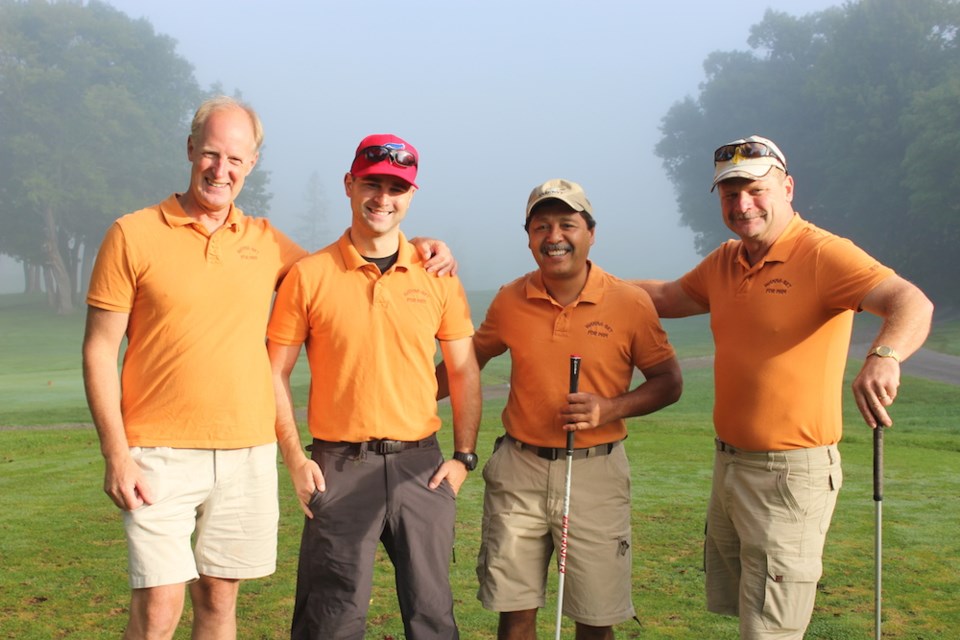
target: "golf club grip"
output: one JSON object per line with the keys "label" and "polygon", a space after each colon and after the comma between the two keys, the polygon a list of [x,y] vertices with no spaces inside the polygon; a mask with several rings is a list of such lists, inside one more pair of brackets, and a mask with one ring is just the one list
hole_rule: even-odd
{"label": "golf club grip", "polygon": [[[580,356],[574,355],[570,355],[569,393],[578,393],[579,377],[581,360]],[[568,431],[566,438],[566,450],[568,455],[573,455],[574,445],[574,431]]]}
{"label": "golf club grip", "polygon": [[882,424],[874,428],[873,439],[873,480],[874,494],[873,499],[878,502],[882,501],[883,487],[883,434],[884,428]]}
{"label": "golf club grip", "polygon": [[569,393],[577,393],[578,389],[579,377],[581,360],[580,356],[574,355],[570,355],[570,370]]}

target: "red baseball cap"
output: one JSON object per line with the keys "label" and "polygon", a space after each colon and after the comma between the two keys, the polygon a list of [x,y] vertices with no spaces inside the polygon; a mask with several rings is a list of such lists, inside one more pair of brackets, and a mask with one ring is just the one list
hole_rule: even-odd
{"label": "red baseball cap", "polygon": [[418,153],[414,147],[396,135],[390,134],[374,134],[366,137],[359,143],[350,171],[353,176],[358,177],[369,175],[388,175],[397,177],[417,188],[415,181],[418,169],[419,159]]}

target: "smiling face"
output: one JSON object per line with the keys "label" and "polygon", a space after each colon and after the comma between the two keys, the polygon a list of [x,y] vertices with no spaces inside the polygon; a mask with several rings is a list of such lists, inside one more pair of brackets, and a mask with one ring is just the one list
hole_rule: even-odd
{"label": "smiling face", "polygon": [[199,137],[189,136],[186,153],[192,165],[190,185],[187,192],[180,201],[187,215],[223,218],[228,213],[231,204],[241,191],[246,177],[253,169],[258,159],[253,125],[249,115],[240,108],[230,107],[213,111],[209,116]]}
{"label": "smiling face", "polygon": [[585,281],[588,271],[587,261],[590,248],[595,241],[595,229],[589,229],[583,215],[559,200],[548,200],[534,209],[529,222],[528,233],[528,245],[541,271],[544,281]]}
{"label": "smiling face", "polygon": [[794,185],[793,178],[773,168],[766,176],[757,179],[731,178],[717,184],[724,224],[742,240],[752,262],[759,260],[783,232],[794,215],[792,203]]}
{"label": "smiling face", "polygon": [[416,190],[409,182],[395,176],[375,174],[356,177],[349,173],[344,178],[345,194],[350,198],[352,213],[351,238],[359,250],[367,257],[385,257],[378,254],[385,252],[387,256],[396,251],[399,235],[399,225],[406,215]]}

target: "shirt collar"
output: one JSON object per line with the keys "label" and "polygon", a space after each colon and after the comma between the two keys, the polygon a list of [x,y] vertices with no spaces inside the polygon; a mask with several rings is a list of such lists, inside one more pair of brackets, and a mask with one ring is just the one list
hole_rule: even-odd
{"label": "shirt collar", "polygon": [[[790,221],[787,226],[781,234],[774,242],[763,258],[759,261],[758,265],[770,262],[786,262],[789,256],[792,252],[801,233],[805,225],[805,223],[798,213],[794,213]],[[741,241],[738,254],[740,262],[749,268],[749,262],[746,255],[746,249]]]}
{"label": "shirt collar", "polygon": [[[197,222],[194,218],[186,214],[178,199],[182,194],[173,193],[160,204],[160,209],[165,222],[172,227],[181,227],[190,225]],[[234,231],[236,231],[243,216],[243,212],[232,203],[228,214],[222,228],[229,228]]]}
{"label": "shirt collar", "polygon": [[[348,228],[336,242],[346,267],[350,270],[356,270],[372,264],[361,255],[350,238],[350,229]],[[399,247],[398,258],[393,268],[407,270],[413,265],[420,262],[419,254],[414,249],[412,245],[408,243],[404,234],[399,232]]]}
{"label": "shirt collar", "polygon": [[[598,304],[602,298],[603,291],[602,282],[603,271],[588,259],[587,263],[590,267],[587,280],[577,299],[574,304],[585,303]],[[541,271],[538,269],[530,274],[525,284],[525,294],[528,299],[543,299],[552,301],[543,281]]]}

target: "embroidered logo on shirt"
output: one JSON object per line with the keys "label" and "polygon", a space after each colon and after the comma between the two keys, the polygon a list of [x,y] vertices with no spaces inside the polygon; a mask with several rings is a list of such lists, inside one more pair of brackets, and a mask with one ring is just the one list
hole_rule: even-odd
{"label": "embroidered logo on shirt", "polygon": [[775,278],[764,283],[765,293],[776,295],[786,295],[793,286],[789,281],[781,278]]}
{"label": "embroidered logo on shirt", "polygon": [[602,338],[608,338],[613,332],[613,328],[609,325],[601,321],[593,321],[584,326],[587,331],[587,335]]}
{"label": "embroidered logo on shirt", "polygon": [[259,250],[254,247],[250,246],[241,246],[237,250],[238,255],[241,260],[252,260],[254,261],[259,259]]}
{"label": "embroidered logo on shirt", "polygon": [[412,288],[404,291],[404,296],[407,302],[418,304],[426,304],[429,299],[429,293],[423,289]]}

